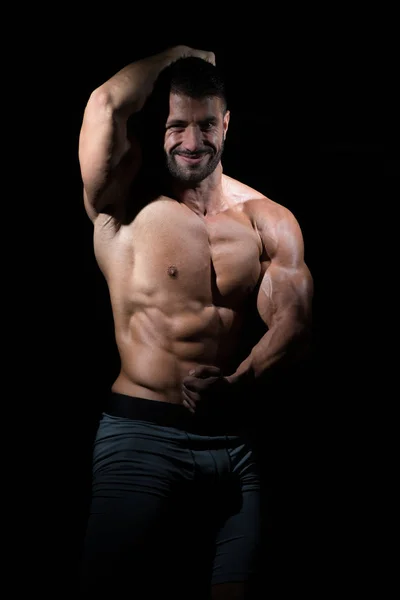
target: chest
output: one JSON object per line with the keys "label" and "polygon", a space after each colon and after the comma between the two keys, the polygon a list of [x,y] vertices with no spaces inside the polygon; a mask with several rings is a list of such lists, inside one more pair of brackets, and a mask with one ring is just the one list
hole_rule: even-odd
{"label": "chest", "polygon": [[131,224],[120,231],[114,242],[115,246],[109,256],[109,269],[117,276],[133,283],[135,287],[149,294],[162,290],[201,301],[229,306],[234,305],[249,294],[256,286],[260,276],[261,267],[260,258],[262,247],[258,233],[254,230],[248,218],[239,214],[223,214],[203,219],[188,211],[180,210],[169,210],[166,206],[152,207],[141,212]]}

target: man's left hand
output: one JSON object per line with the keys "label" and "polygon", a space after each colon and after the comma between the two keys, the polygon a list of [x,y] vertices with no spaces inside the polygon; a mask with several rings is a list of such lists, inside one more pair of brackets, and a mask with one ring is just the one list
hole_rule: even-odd
{"label": "man's left hand", "polygon": [[182,381],[182,393],[184,406],[190,410],[190,412],[195,413],[197,403],[203,399],[207,398],[231,385],[223,375],[221,370],[217,367],[209,365],[199,365],[188,374]]}

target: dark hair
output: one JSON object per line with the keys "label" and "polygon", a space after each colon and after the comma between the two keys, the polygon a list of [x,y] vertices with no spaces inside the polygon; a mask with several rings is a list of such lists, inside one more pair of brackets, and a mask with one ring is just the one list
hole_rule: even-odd
{"label": "dark hair", "polygon": [[198,57],[182,57],[163,69],[157,79],[152,92],[148,99],[142,111],[131,116],[128,125],[128,130],[136,133],[141,145],[144,164],[154,172],[159,166],[164,164],[164,152],[163,148],[165,125],[169,112],[169,97],[171,92],[188,96],[195,99],[200,99],[210,97],[221,97],[224,114],[227,108],[227,101],[225,85],[221,74],[215,65]]}
{"label": "dark hair", "polygon": [[192,98],[197,99],[209,97],[219,97],[223,102],[224,113],[227,107],[226,87],[222,75],[217,67],[210,62],[200,58],[191,56],[192,57],[183,57],[172,63],[161,72],[154,89],[155,93],[159,92],[183,94]]}

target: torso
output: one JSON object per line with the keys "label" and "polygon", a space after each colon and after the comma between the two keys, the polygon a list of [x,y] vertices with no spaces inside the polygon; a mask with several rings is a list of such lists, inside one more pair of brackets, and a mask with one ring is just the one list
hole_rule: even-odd
{"label": "torso", "polygon": [[108,284],[113,312],[116,340],[121,360],[121,371],[112,389],[123,394],[176,403],[181,403],[181,382],[191,368],[199,364],[212,364],[220,367],[226,375],[231,374],[238,365],[235,361],[239,347],[245,306],[250,296],[254,296],[269,261],[252,217],[252,200],[261,198],[259,193],[223,175],[225,188],[228,192],[230,208],[212,216],[198,216],[185,205],[163,195],[139,210],[128,223],[118,226],[111,217],[100,215],[95,222],[94,245],[96,257]]}

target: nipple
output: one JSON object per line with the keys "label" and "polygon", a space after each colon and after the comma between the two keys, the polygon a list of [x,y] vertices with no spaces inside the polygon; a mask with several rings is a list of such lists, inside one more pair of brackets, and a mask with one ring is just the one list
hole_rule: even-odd
{"label": "nipple", "polygon": [[177,276],[178,272],[177,268],[173,265],[172,264],[169,268],[168,266],[168,275],[171,277],[175,278]]}

